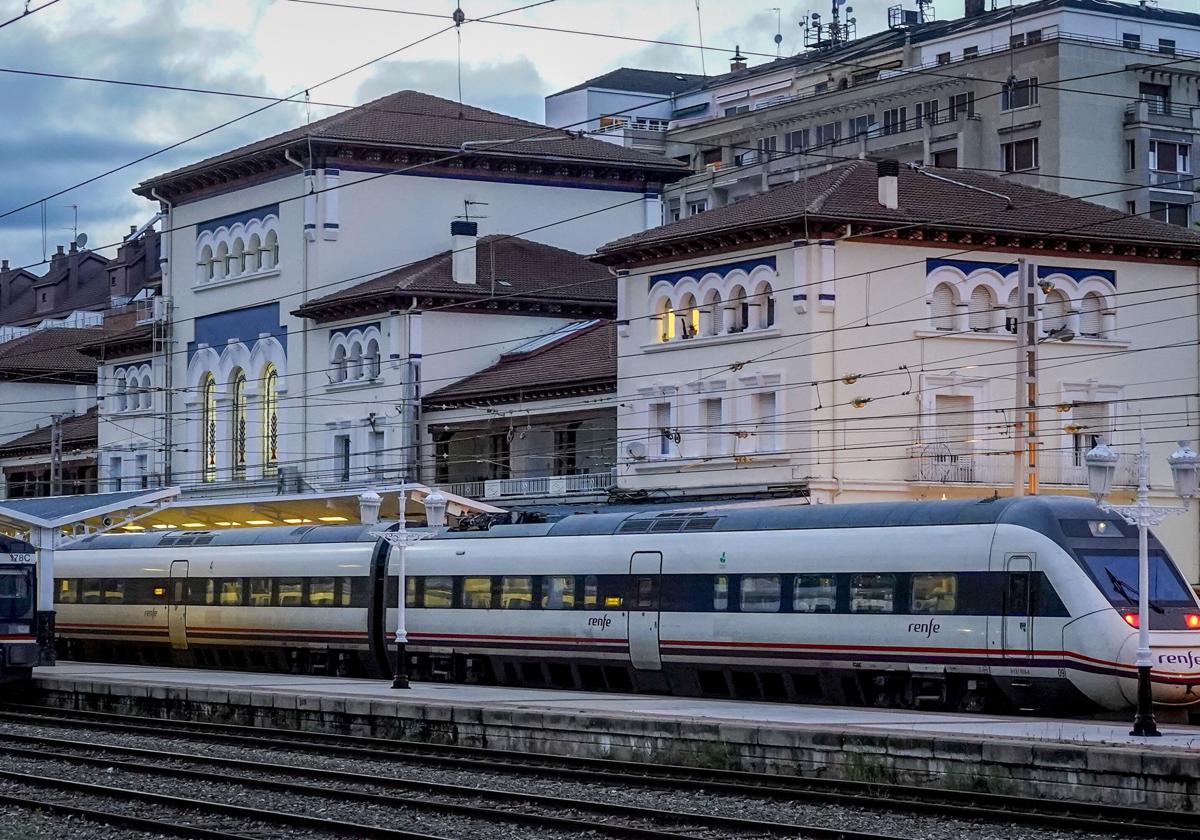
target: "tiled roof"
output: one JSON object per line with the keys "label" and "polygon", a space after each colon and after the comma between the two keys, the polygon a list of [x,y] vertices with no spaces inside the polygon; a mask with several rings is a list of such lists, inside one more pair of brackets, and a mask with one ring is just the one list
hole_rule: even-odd
{"label": "tiled roof", "polygon": [[0,374],[20,374],[24,375],[51,374],[67,375],[74,380],[80,375],[95,374],[96,360],[80,352],[81,347],[102,337],[105,331],[101,329],[78,329],[57,328],[34,331],[0,345]]}
{"label": "tiled roof", "polygon": [[893,211],[878,203],[878,176],[875,162],[858,161],[720,208],[611,242],[597,250],[602,257],[630,248],[665,243],[766,224],[788,222],[804,218],[932,226],[951,230],[1034,235],[1059,235],[1067,238],[1156,245],[1200,247],[1200,235],[1183,227],[1125,214],[1093,203],[1022,185],[1014,181],[965,170],[901,167],[899,175],[899,207]]}
{"label": "tiled roof", "polygon": [[151,351],[153,344],[153,328],[151,324],[141,324],[124,330],[102,333],[87,343],[79,346],[79,351],[91,357],[95,365],[95,360],[101,358],[110,359],[142,354]]}
{"label": "tiled roof", "polygon": [[604,321],[591,328],[580,330],[528,353],[505,354],[495,365],[424,396],[422,403],[425,410],[466,405],[496,403],[556,397],[583,392],[607,392],[616,390],[616,332],[613,322]]}
{"label": "tiled roof", "polygon": [[383,299],[394,295],[425,294],[449,298],[482,300],[493,297],[510,301],[581,302],[615,307],[616,295],[614,278],[584,255],[513,236],[492,235],[478,238],[476,249],[476,284],[460,284],[452,280],[452,251],[448,250],[349,288],[309,302],[293,313],[302,316],[313,316],[331,308],[375,298]]}
{"label": "tiled roof", "polygon": [[[77,450],[96,446],[98,441],[98,430],[97,409],[93,407],[83,414],[64,418],[61,427],[64,450]],[[52,427],[47,425],[0,444],[0,457],[10,457],[33,454],[49,453],[50,449]]]}
{"label": "tiled roof", "polygon": [[[310,138],[315,142],[365,142],[403,147],[459,152],[463,144],[469,142],[473,151],[519,157],[538,157],[570,161],[582,161],[686,172],[686,166],[662,156],[625,148],[614,144],[579,136],[520,119],[411,90],[403,90],[346,111],[152,178],[139,185],[135,192],[146,194],[152,187],[177,177]],[[522,141],[482,145],[479,141]]]}
{"label": "tiled roof", "polygon": [[629,91],[667,96],[680,93],[696,86],[709,78],[703,75],[622,67],[550,95],[555,96],[589,88]]}

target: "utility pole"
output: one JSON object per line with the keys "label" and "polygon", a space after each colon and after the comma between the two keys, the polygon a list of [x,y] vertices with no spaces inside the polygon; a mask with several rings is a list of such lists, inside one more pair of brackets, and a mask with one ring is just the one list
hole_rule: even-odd
{"label": "utility pole", "polygon": [[1038,345],[1036,308],[1037,264],[1022,256],[1018,262],[1018,289],[1016,313],[1005,320],[1008,330],[1017,334],[1015,378],[1013,496],[1037,495],[1037,461]]}
{"label": "utility pole", "polygon": [[52,414],[51,445],[50,483],[49,496],[58,496],[62,494],[62,478],[63,460],[62,437],[62,414]]}

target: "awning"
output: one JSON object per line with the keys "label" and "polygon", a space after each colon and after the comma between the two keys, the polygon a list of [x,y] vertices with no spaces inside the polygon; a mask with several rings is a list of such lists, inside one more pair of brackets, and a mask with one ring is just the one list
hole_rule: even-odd
{"label": "awning", "polygon": [[106,517],[117,519],[134,509],[159,507],[166,501],[180,495],[178,486],[158,489],[47,497],[35,497],[0,500],[0,525],[23,531],[33,528],[65,528],[78,523],[96,524],[92,520],[102,520]]}

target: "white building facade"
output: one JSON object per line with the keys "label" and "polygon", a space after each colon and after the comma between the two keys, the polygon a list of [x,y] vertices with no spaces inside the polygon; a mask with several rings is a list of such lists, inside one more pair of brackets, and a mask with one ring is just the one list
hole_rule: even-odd
{"label": "white building facade", "polygon": [[[1016,433],[1015,339],[1004,326],[1017,313],[1017,271],[1022,257],[1036,264],[1039,330],[1038,473],[1041,493],[1085,493],[1084,454],[1103,436],[1123,454],[1117,481],[1127,494],[1135,482],[1131,453],[1144,426],[1152,451],[1152,483],[1165,504],[1172,485],[1166,460],[1177,439],[1195,437],[1197,289],[1200,238],[1174,227],[1008,185],[1011,208],[993,193],[1005,184],[986,176],[905,168],[898,176],[877,177],[876,167],[863,162],[605,247],[598,258],[623,274],[618,291],[618,483],[625,490],[676,488],[696,499],[742,494],[807,496],[814,503],[979,497],[1013,493]],[[1198,578],[1197,515],[1194,511],[1159,528],[1194,583]]]}

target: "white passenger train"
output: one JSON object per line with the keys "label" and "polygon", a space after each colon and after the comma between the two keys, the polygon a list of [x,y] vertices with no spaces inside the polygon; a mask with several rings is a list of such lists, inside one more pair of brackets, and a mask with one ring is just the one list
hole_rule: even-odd
{"label": "white passenger train", "polygon": [[[1116,710],[1132,706],[1135,696],[1137,531],[1083,499],[1068,496],[966,501],[575,515],[551,522],[447,532],[409,548],[406,579],[407,661],[415,677],[570,688],[675,692],[690,695],[965,709]],[[363,526],[305,526],[213,532],[157,532],[89,538],[59,553],[56,592],[60,653],[67,658],[381,676],[390,673],[389,644],[396,622],[398,586],[386,545]],[[1185,706],[1200,701],[1200,605],[1174,563],[1153,536],[1150,543],[1155,702]]]}

